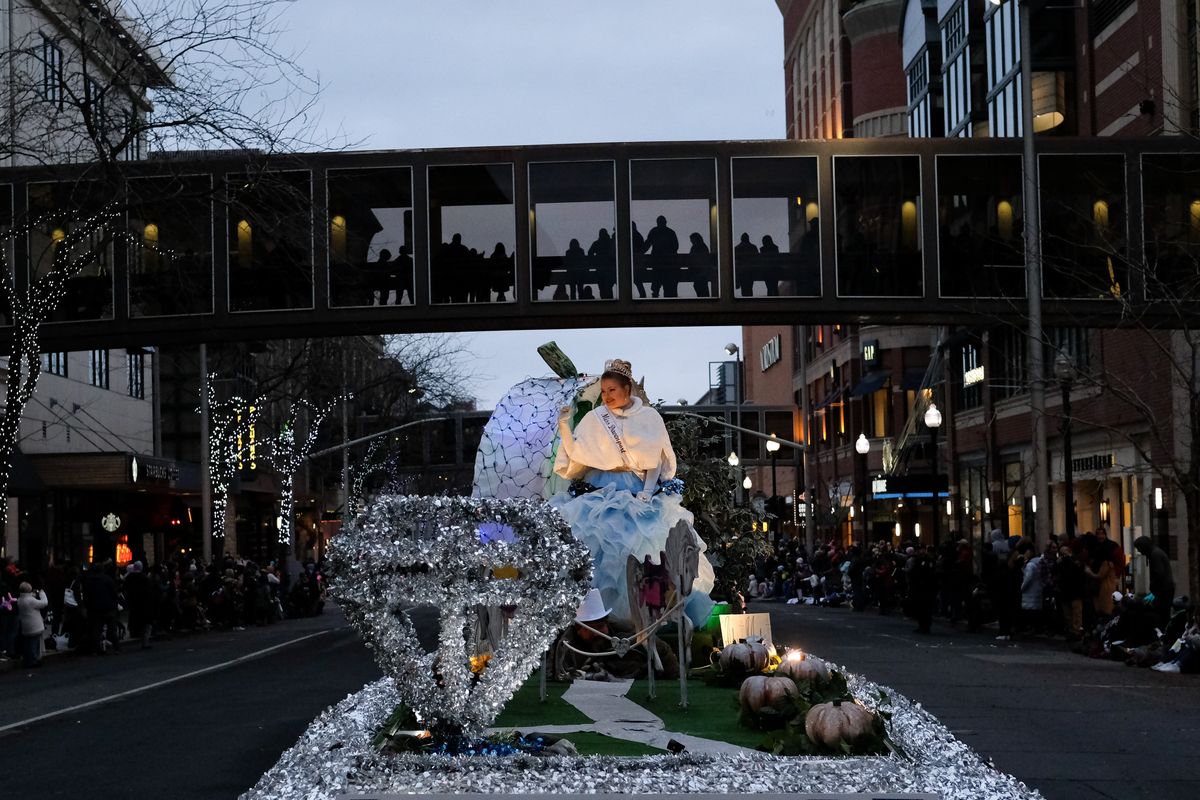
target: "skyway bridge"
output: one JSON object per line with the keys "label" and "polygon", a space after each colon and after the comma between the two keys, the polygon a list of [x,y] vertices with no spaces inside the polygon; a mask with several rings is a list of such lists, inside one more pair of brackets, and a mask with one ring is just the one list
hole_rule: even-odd
{"label": "skyway bridge", "polygon": [[[96,257],[67,284],[64,300],[41,336],[46,350],[375,333],[590,327],[840,323],[1021,323],[1027,307],[1020,139],[885,140],[623,143],[434,150],[159,158],[124,165],[119,190],[112,190],[88,167],[0,169],[0,217],[8,223],[7,252],[21,286],[47,267],[66,232],[107,203],[119,203],[116,238],[95,237]],[[1200,152],[1192,140],[1161,137],[1143,140],[1040,138],[1037,143],[1045,324],[1115,326],[1144,311],[1162,326],[1185,324],[1175,301],[1196,284],[1200,234]]]}

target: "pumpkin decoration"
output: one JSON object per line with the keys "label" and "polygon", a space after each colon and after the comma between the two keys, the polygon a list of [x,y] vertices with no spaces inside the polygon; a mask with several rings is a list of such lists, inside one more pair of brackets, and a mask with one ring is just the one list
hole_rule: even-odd
{"label": "pumpkin decoration", "polygon": [[789,678],[799,684],[809,684],[828,683],[831,678],[830,669],[824,660],[811,656],[798,657],[788,653],[775,671],[776,675]]}
{"label": "pumpkin decoration", "polygon": [[800,694],[796,683],[788,677],[771,677],[758,675],[747,678],[742,684],[739,690],[739,702],[743,710],[757,716],[764,711],[778,712],[786,710],[788,699]]}
{"label": "pumpkin decoration", "polygon": [[761,640],[751,639],[738,642],[724,648],[721,652],[719,659],[720,668],[723,673],[745,675],[759,672],[767,665],[769,658],[769,651]]}
{"label": "pumpkin decoration", "polygon": [[874,736],[875,716],[871,711],[852,701],[835,700],[829,703],[816,704],[809,710],[805,718],[805,734],[811,741],[828,749],[835,749],[843,742],[851,746],[860,740]]}

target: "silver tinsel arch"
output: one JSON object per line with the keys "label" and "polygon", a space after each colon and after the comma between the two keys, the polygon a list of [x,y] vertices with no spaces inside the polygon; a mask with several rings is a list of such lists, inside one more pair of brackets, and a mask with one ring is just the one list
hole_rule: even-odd
{"label": "silver tinsel arch", "polygon": [[[393,680],[401,701],[415,713],[423,726],[439,736],[479,735],[493,720],[538,663],[555,636],[569,624],[591,581],[591,559],[586,547],[575,539],[559,513],[540,500],[401,496],[383,496],[374,501],[330,546],[331,590],[351,622],[373,650],[378,664]],[[502,607],[512,618],[506,635],[481,665],[479,655],[473,622],[479,607]],[[416,606],[437,606],[440,626],[437,651],[428,654],[419,643],[414,625],[404,609]]]}

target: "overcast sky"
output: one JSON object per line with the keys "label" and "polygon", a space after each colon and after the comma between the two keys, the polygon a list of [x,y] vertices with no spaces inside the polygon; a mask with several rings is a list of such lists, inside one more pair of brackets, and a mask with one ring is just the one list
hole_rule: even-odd
{"label": "overcast sky", "polygon": [[[322,125],[367,149],[394,149],[617,141],[770,139],[785,136],[782,17],[771,0],[298,0],[285,18],[290,29],[284,45],[302,51],[299,61],[323,82]],[[724,358],[723,345],[739,339],[738,329],[728,327],[495,332],[471,337],[479,408],[491,408],[509,387],[527,376],[549,374],[534,348],[553,338],[584,372],[598,371],[606,357],[631,359],[651,398],[696,400],[708,387],[708,362]]]}

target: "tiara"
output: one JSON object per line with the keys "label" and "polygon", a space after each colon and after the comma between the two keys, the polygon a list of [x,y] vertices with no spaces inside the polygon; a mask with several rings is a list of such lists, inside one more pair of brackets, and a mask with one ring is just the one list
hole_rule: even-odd
{"label": "tiara", "polygon": [[605,362],[604,367],[604,372],[618,374],[632,381],[633,379],[631,363],[625,360],[619,359],[610,359]]}

